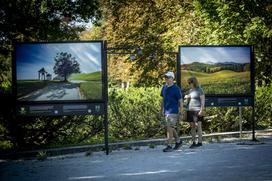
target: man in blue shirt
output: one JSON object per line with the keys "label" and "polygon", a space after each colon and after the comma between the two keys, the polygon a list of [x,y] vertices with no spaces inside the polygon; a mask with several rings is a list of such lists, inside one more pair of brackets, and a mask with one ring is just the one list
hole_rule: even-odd
{"label": "man in blue shirt", "polygon": [[[168,152],[179,149],[182,143],[175,128],[177,124],[179,121],[181,114],[183,111],[183,103],[182,96],[180,88],[176,85],[174,83],[174,79],[175,77],[173,72],[169,71],[164,76],[166,83],[163,87],[161,91],[161,95],[163,99],[161,103],[161,114],[165,117],[167,133],[167,147],[162,151],[167,152]],[[171,144],[173,137],[175,138],[175,143],[176,141],[174,148],[172,148]]]}

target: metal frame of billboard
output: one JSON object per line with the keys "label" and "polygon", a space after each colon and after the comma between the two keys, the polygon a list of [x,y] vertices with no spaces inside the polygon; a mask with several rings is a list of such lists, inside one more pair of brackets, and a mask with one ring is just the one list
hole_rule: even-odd
{"label": "metal frame of billboard", "polygon": [[250,84],[251,91],[250,89],[250,94],[243,95],[241,94],[232,94],[234,95],[228,94],[229,95],[223,94],[209,95],[205,95],[205,107],[239,107],[239,114],[241,113],[240,108],[245,106],[249,106],[252,107],[252,118],[251,116],[252,124],[252,141],[257,141],[256,137],[255,136],[255,102],[254,97],[255,99],[255,81],[254,76],[255,78],[254,63],[254,47],[251,45],[180,45],[178,46],[177,65],[177,82],[178,86],[182,88],[181,83],[181,75],[182,77],[181,68],[181,57],[180,48],[183,47],[250,47]]}
{"label": "metal frame of billboard", "polygon": [[250,49],[250,94],[206,94],[205,106],[210,107],[228,107],[232,106],[236,107],[245,106],[253,106],[254,104],[255,87],[254,80],[254,75],[253,46],[249,45],[180,45],[179,48],[178,52],[177,67],[177,83],[182,89],[181,80],[182,73],[181,68],[181,54],[180,49],[183,47],[249,47]]}
{"label": "metal frame of billboard", "polygon": [[[76,115],[101,115],[105,113],[105,109],[107,102],[108,98],[107,89],[107,62],[106,57],[107,59],[105,48],[104,41],[54,41],[50,42],[18,42],[14,43],[14,49],[12,67],[12,79],[13,83],[12,86],[14,101],[16,106],[15,109],[17,115],[22,116],[53,116]],[[17,89],[16,54],[16,45],[31,44],[57,44],[61,43],[65,44],[72,43],[78,44],[79,43],[101,43],[101,56],[102,86],[102,99],[76,100],[65,100],[59,101],[61,100],[45,101],[21,101],[17,100]]]}

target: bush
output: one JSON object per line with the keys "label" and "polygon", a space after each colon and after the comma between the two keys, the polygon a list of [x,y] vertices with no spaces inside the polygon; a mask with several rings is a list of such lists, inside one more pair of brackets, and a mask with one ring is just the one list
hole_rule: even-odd
{"label": "bush", "polygon": [[[103,116],[74,116],[54,117],[26,118],[22,119],[16,118],[13,123],[16,126],[14,130],[7,129],[10,123],[8,117],[0,116],[0,151],[9,150],[13,148],[41,148],[68,145],[104,143]],[[119,88],[109,88],[109,141],[114,142],[122,140],[133,140],[165,137],[166,132],[158,115],[160,108],[160,92],[161,88],[152,87],[146,88],[136,88],[132,87],[127,90]],[[236,107],[224,108],[226,107],[218,108],[206,108],[206,115],[209,119],[203,122],[203,131],[206,133],[232,131],[239,131],[239,109]],[[272,86],[258,87],[256,89],[255,113],[257,129],[272,128]],[[242,109],[243,123],[243,130],[252,130],[251,114],[252,108],[247,107]],[[188,123],[182,122],[179,127],[180,131],[180,135],[189,135],[190,129]],[[10,139],[16,136],[15,139]]]}
{"label": "bush", "polygon": [[160,90],[157,88],[130,88],[127,90],[114,88],[109,90],[109,132],[112,137],[119,139],[140,138],[149,138],[162,135],[164,130],[157,118],[159,112],[160,106]]}
{"label": "bush", "polygon": [[[112,137],[119,140],[136,139],[143,139],[161,137],[165,137],[165,129],[161,124],[158,115],[160,108],[160,92],[161,88],[134,88],[132,87],[127,90],[115,88],[109,90],[109,116],[110,128],[109,132]],[[239,131],[239,107],[213,107],[211,108],[206,108],[206,117],[210,118],[203,123],[203,131],[206,133],[232,131]],[[255,118],[258,129],[270,128],[272,125],[271,119],[272,117],[271,113],[272,107],[272,86],[268,86],[264,87],[257,87],[255,99]],[[243,126],[243,130],[252,130],[252,107],[243,107],[242,110]],[[183,122],[180,127],[180,133],[188,136],[190,129],[188,124]]]}
{"label": "bush", "polygon": [[272,83],[271,85],[262,87],[258,87],[256,88],[255,101],[255,114],[256,118],[257,128],[263,129],[266,128],[271,128],[272,126]]}

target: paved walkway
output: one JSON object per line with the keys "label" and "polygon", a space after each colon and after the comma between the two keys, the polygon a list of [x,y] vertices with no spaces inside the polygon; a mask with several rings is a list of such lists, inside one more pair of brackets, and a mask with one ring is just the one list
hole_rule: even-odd
{"label": "paved walkway", "polygon": [[218,143],[206,144],[199,148],[190,150],[186,144],[178,151],[167,153],[162,152],[163,146],[158,146],[153,149],[148,147],[140,147],[140,150],[124,150],[114,151],[107,156],[102,152],[98,152],[94,153],[90,156],[86,156],[85,153],[67,155],[65,156],[51,157],[44,161],[32,160],[22,160],[3,162],[0,163],[0,180],[16,181],[33,180],[38,181],[42,180],[51,181],[73,180],[122,181],[142,181],[146,180],[155,181],[215,181],[219,180],[234,181],[253,181],[272,180],[272,136],[259,139],[263,144],[252,142],[244,141],[228,143]]}

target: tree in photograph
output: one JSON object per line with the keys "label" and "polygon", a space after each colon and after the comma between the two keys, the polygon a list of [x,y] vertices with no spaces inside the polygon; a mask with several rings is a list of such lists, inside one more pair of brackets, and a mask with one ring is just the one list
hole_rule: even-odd
{"label": "tree in photograph", "polygon": [[65,52],[61,52],[60,54],[59,52],[55,58],[55,64],[53,69],[55,74],[56,74],[61,77],[64,78],[64,81],[67,81],[67,78],[73,73],[80,73],[80,70],[79,63],[77,62],[75,57],[71,57],[73,56],[69,53]]}

